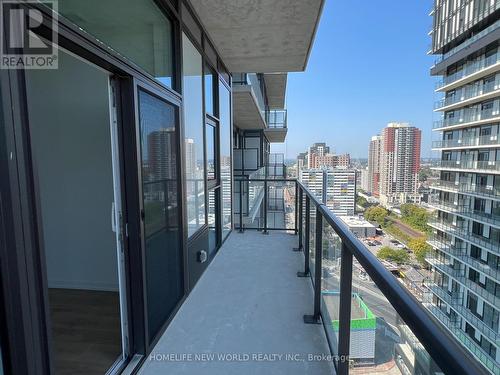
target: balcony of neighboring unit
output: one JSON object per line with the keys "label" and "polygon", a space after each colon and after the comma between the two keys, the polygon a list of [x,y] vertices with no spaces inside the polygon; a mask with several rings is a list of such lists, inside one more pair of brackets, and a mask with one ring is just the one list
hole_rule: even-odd
{"label": "balcony of neighboring unit", "polygon": [[435,249],[444,253],[449,256],[454,258],[460,261],[474,269],[496,280],[500,280],[500,269],[492,260],[491,262],[475,258],[467,254],[467,250],[463,247],[454,245],[448,240],[439,238],[435,235],[432,235],[426,242]]}
{"label": "balcony of neighboring unit", "polygon": [[466,195],[482,197],[496,200],[500,200],[500,187],[496,187],[491,185],[484,185],[474,184],[463,182],[458,182],[438,180],[431,187],[431,189],[441,191],[445,191],[464,194]]}
{"label": "balcony of neighboring unit", "polygon": [[431,219],[428,221],[428,225],[433,228],[441,231],[453,236],[460,238],[461,240],[486,249],[492,252],[496,255],[500,255],[500,238],[489,238],[472,233],[468,228],[462,227],[455,225],[451,222],[443,220],[437,219]]}
{"label": "balcony of neighboring unit", "polygon": [[233,76],[233,84],[232,88],[233,94],[233,119],[234,123],[238,128],[248,130],[254,130],[265,129],[266,125],[266,120],[265,113],[266,107],[263,89],[264,85],[262,76],[255,73],[235,73]]}
{"label": "balcony of neighboring unit", "polygon": [[475,61],[466,63],[462,69],[454,73],[444,77],[442,80],[437,83],[436,87],[436,91],[448,91],[471,82],[499,70],[500,66],[500,52],[496,52],[486,58],[485,56]]}
{"label": "balcony of neighboring unit", "polygon": [[443,119],[434,121],[433,126],[433,131],[439,131],[463,128],[488,123],[496,122],[500,121],[500,112],[498,108],[489,108],[491,109],[476,110],[467,109],[459,111],[462,112],[457,115],[452,117],[448,117]]}
{"label": "balcony of neighboring unit", "polygon": [[478,210],[469,207],[462,202],[455,203],[449,201],[445,201],[441,199],[435,199],[431,198],[429,202],[430,206],[439,210],[460,216],[467,219],[471,219],[475,221],[483,223],[500,228],[500,215],[493,213],[488,213]]}
{"label": "balcony of neighboring unit", "polygon": [[435,102],[434,111],[447,111],[490,99],[500,95],[500,74],[497,74],[494,80],[485,83],[474,84],[468,85],[456,90],[456,91],[453,95],[449,95],[439,101]]}
{"label": "balcony of neighboring unit", "polygon": [[438,170],[451,170],[464,171],[474,173],[481,173],[481,172],[493,174],[500,174],[500,161],[485,161],[463,160],[441,160],[434,165],[431,169]]}
{"label": "balcony of neighboring unit", "polygon": [[432,141],[432,150],[453,149],[461,149],[470,148],[474,149],[479,148],[495,148],[500,147],[500,141],[498,135],[484,135],[486,136],[472,137],[465,137],[454,139],[448,139],[436,141]]}
{"label": "balcony of neighboring unit", "polygon": [[[284,207],[290,223],[273,228],[267,220],[252,229],[236,225],[235,230],[224,243],[213,261],[188,297],[143,365],[140,375],[164,373],[187,374],[334,374],[344,374],[394,368],[398,359],[394,349],[410,336],[415,355],[427,358],[426,363],[443,373],[463,373],[486,374],[486,370],[422,305],[415,296],[398,281],[345,225],[301,183],[294,179],[285,181],[290,184],[288,191],[278,197],[265,190],[262,206],[266,212],[275,206]],[[253,178],[267,186],[277,183],[277,179]],[[357,274],[369,276],[370,282],[361,282]],[[245,197],[235,196],[236,201]],[[197,355],[205,359],[197,360]]]}
{"label": "balcony of neighboring unit", "polygon": [[281,109],[279,110],[270,110],[266,112],[266,117],[267,127],[264,132],[269,142],[274,143],[279,143],[284,142],[288,131],[287,126],[287,109]]}

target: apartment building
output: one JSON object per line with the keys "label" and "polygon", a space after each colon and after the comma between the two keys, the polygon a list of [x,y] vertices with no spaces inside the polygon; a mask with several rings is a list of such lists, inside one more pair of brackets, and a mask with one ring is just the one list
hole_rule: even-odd
{"label": "apartment building", "polygon": [[341,216],[353,216],[355,212],[356,180],[356,170],[335,168],[328,169],[307,169],[300,171],[299,180],[306,186],[335,214]]}
{"label": "apartment building", "polygon": [[441,118],[434,122],[433,129],[440,139],[433,142],[433,149],[440,152],[440,162],[434,169],[440,172],[440,180],[432,186],[433,194],[429,203],[436,209],[436,217],[429,223],[434,232],[428,243],[434,248],[427,260],[433,271],[433,279],[428,286],[432,292],[425,305],[492,374],[500,374],[500,334],[499,327],[500,305],[500,119],[500,1],[490,0],[445,1],[437,0],[430,14],[433,18],[432,41],[431,53],[437,56],[435,64],[431,69],[431,74],[440,78],[435,91],[443,97],[435,104],[435,112]]}
{"label": "apartment building", "polygon": [[377,197],[380,195],[380,179],[381,157],[381,137],[378,135],[372,137],[369,144],[368,165],[368,191]]}
{"label": "apartment building", "polygon": [[[0,373],[29,375],[62,374],[102,374],[137,373],[179,373],[174,370],[150,369],[151,363],[167,367],[167,362],[155,361],[150,356],[157,344],[165,340],[167,329],[184,313],[182,308],[234,229],[237,209],[235,175],[251,174],[268,163],[270,142],[283,142],[287,132],[284,102],[287,72],[305,70],[324,1],[286,1],[272,7],[251,1],[234,8],[232,1],[126,0],[99,3],[82,1],[37,1],[2,4],[2,17],[11,21],[4,25],[2,37],[12,47],[2,49],[2,54],[17,54],[16,62],[31,54],[48,54],[39,61],[57,61],[57,67],[36,69],[16,65],[0,71],[0,342]],[[46,47],[30,50],[21,37],[29,32],[30,40],[38,40]],[[310,343],[327,343],[320,330],[315,330]],[[279,196],[275,186],[268,189]]]}
{"label": "apartment building", "polygon": [[406,203],[420,203],[420,195],[418,192],[418,174],[420,167],[421,131],[407,123],[390,123],[381,131],[380,158],[380,179],[379,186],[380,200],[383,205],[387,207],[397,206]]}

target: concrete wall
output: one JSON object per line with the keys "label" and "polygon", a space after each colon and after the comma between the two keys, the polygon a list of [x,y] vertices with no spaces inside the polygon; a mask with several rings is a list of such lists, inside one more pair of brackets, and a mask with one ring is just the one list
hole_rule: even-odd
{"label": "concrete wall", "polygon": [[118,290],[117,263],[115,236],[111,229],[111,206],[114,199],[112,169],[108,87],[108,74],[60,51],[58,70],[27,71],[27,89],[30,112],[30,124],[33,142],[34,162],[37,166],[41,200],[44,243],[49,287],[103,290]]}

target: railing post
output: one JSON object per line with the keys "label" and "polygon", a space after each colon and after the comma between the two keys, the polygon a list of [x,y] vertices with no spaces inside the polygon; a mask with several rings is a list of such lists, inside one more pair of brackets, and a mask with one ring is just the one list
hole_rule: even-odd
{"label": "railing post", "polygon": [[243,183],[242,185],[243,180],[241,178],[239,181],[239,189],[240,193],[239,198],[239,206],[240,210],[239,215],[239,232],[242,233],[244,232],[243,225]]}
{"label": "railing post", "polygon": [[267,220],[268,200],[268,192],[267,177],[264,181],[264,198],[263,202],[264,208],[264,227],[263,234],[267,235],[269,233],[267,229]]}
{"label": "railing post", "polygon": [[298,233],[298,221],[299,217],[298,206],[299,206],[298,202],[299,194],[299,190],[297,181],[295,181],[295,225],[294,227],[295,235],[299,234]]}
{"label": "railing post", "polygon": [[310,198],[306,194],[305,215],[305,229],[304,260],[305,258],[304,267],[304,272],[297,272],[297,277],[308,277],[310,274],[309,264],[310,250]]}
{"label": "railing post", "polygon": [[298,204],[296,204],[296,209],[298,211],[298,215],[295,216],[299,218],[297,219],[296,220],[296,229],[298,226],[298,230],[299,242],[298,247],[293,249],[295,251],[301,251],[303,248],[303,228],[302,224],[303,216],[302,210],[303,211],[303,190],[298,188],[298,184],[296,181],[296,203],[298,202]]}
{"label": "railing post", "polygon": [[338,362],[337,373],[339,375],[347,375],[349,370],[349,357],[350,335],[352,288],[353,255],[343,242],[341,252],[341,263],[340,286],[339,326]]}
{"label": "railing post", "polygon": [[318,206],[316,209],[316,217],[315,240],[315,258],[314,291],[314,311],[313,315],[304,315],[303,317],[304,323],[309,324],[321,324],[321,312],[320,308],[321,300],[321,293],[322,271],[322,234],[323,230],[322,221],[322,215]]}

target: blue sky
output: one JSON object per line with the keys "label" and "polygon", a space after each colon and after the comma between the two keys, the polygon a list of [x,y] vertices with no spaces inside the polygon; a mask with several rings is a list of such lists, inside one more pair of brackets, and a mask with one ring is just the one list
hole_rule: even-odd
{"label": "blue sky", "polygon": [[361,0],[349,1],[327,0],[310,57],[306,72],[289,74],[287,90],[288,123],[289,129],[286,144],[272,148],[278,152],[285,152],[287,158],[293,158],[314,142],[325,141],[339,153],[350,152],[352,157],[367,157],[369,137],[378,133],[389,121],[406,121],[423,130],[422,157],[430,157],[431,131],[433,116],[433,104],[437,97],[434,93],[435,78],[428,74],[435,57],[426,55],[431,40],[427,34],[431,25],[431,18],[428,14],[432,1],[412,0]]}

